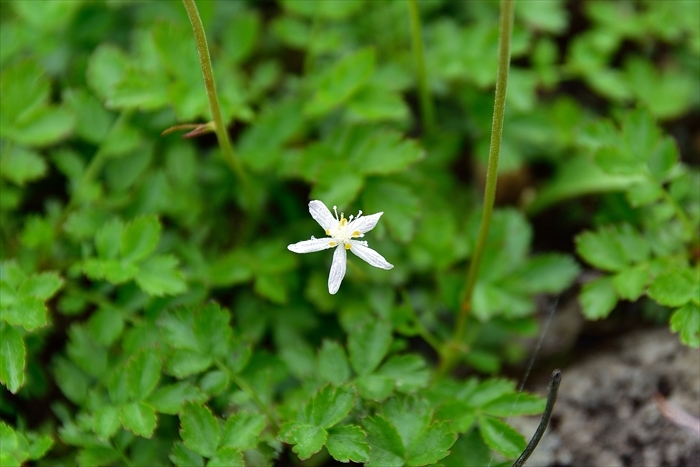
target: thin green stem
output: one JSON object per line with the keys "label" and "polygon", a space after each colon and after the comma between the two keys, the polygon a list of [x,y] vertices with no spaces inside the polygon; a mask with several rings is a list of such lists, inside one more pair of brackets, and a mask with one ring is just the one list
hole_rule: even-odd
{"label": "thin green stem", "polygon": [[227,130],[221,114],[220,106],[215,84],[214,75],[204,28],[194,0],[182,0],[192,26],[199,55],[206,91],[218,141],[225,161],[242,182],[246,182],[245,172],[234,154]]}
{"label": "thin green stem", "polygon": [[424,50],[420,15],[417,0],[409,0],[408,4],[411,24],[412,45],[417,75],[419,96],[422,116],[422,120],[424,132],[431,135],[435,128],[435,116],[433,103],[430,97],[427,80],[427,75],[424,56]]}
{"label": "thin green stem", "polygon": [[502,0],[500,6],[498,65],[493,118],[484,197],[482,218],[474,251],[468,270],[456,327],[452,340],[446,347],[446,357],[442,359],[438,374],[443,376],[449,372],[454,364],[455,356],[462,344],[466,330],[466,326],[471,312],[473,291],[477,279],[480,264],[486,245],[495,201],[498,167],[504,122],[506,94],[510,61],[510,50],[514,11],[514,0]]}

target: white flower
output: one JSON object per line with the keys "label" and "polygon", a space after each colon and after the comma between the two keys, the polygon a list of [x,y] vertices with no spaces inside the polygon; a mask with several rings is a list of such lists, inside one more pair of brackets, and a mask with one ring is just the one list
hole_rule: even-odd
{"label": "white flower", "polygon": [[297,243],[288,245],[289,250],[296,253],[307,253],[319,251],[335,247],[328,282],[329,294],[335,294],[339,288],[346,271],[346,249],[350,251],[372,266],[388,270],[394,266],[387,262],[384,257],[369,247],[366,241],[355,240],[374,228],[384,212],[363,216],[361,210],[356,217],[351,215],[347,220],[342,212],[338,219],[337,207],[333,207],[335,214],[334,217],[322,201],[314,200],[309,202],[309,210],[311,215],[321,226],[329,237],[316,239],[312,235],[311,240],[301,241]]}

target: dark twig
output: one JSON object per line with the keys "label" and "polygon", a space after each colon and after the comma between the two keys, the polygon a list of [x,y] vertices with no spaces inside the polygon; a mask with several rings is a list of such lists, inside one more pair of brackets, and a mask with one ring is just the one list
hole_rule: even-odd
{"label": "dark twig", "polygon": [[548,390],[547,403],[539,424],[531,440],[521,455],[512,465],[512,467],[522,467],[535,449],[539,443],[550,421],[557,395],[558,390],[561,380],[561,369],[555,369],[552,374],[552,378]]}

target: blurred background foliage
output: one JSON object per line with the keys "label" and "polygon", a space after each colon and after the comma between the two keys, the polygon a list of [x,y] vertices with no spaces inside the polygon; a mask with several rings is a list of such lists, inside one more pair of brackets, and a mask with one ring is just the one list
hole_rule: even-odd
{"label": "blurred background foliage", "polygon": [[[515,386],[492,377],[527,354],[515,336],[536,336],[535,296],[562,293],[579,281],[583,313],[592,320],[607,317],[619,301],[649,300],[686,345],[699,346],[700,292],[698,288],[700,35],[696,1],[522,1],[517,3],[496,213],[474,296],[474,308],[462,357],[465,370],[491,376],[479,381],[435,380],[432,369],[449,339],[478,225],[496,78],[499,3],[419,0],[428,84],[436,121],[421,117],[407,1],[198,1],[207,34],[221,106],[249,183],[241,183],[224,162],[212,133],[189,140],[163,130],[176,125],[207,122],[210,116],[192,29],[181,2],[83,1],[1,2],[0,215],[2,384],[0,403],[3,466],[47,456],[47,465],[65,462],[86,465],[204,465],[265,465],[292,456],[284,442],[302,459],[316,453],[346,461],[422,465],[442,459],[444,465],[486,465],[492,449],[511,459],[524,448],[524,438],[500,420],[510,413],[536,413],[544,407],[534,395],[511,401]],[[328,255],[293,256],[285,245],[321,232],[306,213],[309,198],[346,211],[385,212],[368,241],[397,267],[383,272],[352,260],[339,294],[327,294]],[[415,432],[393,451],[380,440],[402,426],[401,412],[417,412]]]}

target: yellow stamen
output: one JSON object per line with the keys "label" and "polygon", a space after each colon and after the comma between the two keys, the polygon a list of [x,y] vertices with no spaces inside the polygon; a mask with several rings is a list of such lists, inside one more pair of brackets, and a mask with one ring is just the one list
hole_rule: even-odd
{"label": "yellow stamen", "polygon": [[354,237],[360,237],[362,235],[360,231],[354,231],[351,236]]}
{"label": "yellow stamen", "polygon": [[337,245],[337,242],[333,241],[332,241],[328,243],[330,244],[329,245],[333,247]]}
{"label": "yellow stamen", "polygon": [[343,217],[342,217],[340,221],[340,226],[345,226],[347,223],[347,219]]}
{"label": "yellow stamen", "polygon": [[351,249],[351,245],[348,243],[349,244],[345,244],[345,248],[346,250],[350,250]]}
{"label": "yellow stamen", "polygon": [[330,233],[329,229],[326,229],[325,231],[326,235],[330,235]]}

